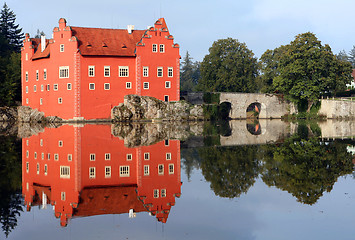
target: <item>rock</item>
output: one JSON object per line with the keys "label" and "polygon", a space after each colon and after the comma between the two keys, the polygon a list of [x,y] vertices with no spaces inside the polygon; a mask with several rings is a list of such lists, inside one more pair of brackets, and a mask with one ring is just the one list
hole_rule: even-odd
{"label": "rock", "polygon": [[156,120],[163,121],[176,121],[199,120],[204,120],[202,105],[196,105],[194,106],[188,103],[183,101],[177,102],[171,102],[167,103],[152,97],[146,96],[128,95],[124,97],[124,103],[114,107],[111,112],[111,118],[116,122],[139,121]]}

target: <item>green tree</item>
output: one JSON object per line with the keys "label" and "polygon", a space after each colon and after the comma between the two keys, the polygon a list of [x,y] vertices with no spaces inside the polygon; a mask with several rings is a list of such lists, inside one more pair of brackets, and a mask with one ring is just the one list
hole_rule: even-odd
{"label": "green tree", "polygon": [[349,57],[345,51],[346,50],[343,50],[341,51],[337,54],[336,55],[337,59],[340,60],[344,61],[349,62]]}
{"label": "green tree", "polygon": [[237,39],[228,38],[226,39],[222,39],[215,41],[209,50],[209,54],[205,56],[201,64],[201,78],[198,84],[198,89],[204,91],[235,92],[256,92],[256,78],[258,74],[258,65],[257,60],[252,51],[248,49],[245,43],[240,43]]}
{"label": "green tree", "polygon": [[239,146],[237,147],[212,147],[199,149],[199,153],[201,160],[201,168],[205,179],[211,183],[211,188],[217,196],[231,198],[239,197],[242,193],[246,193],[254,183],[260,172],[260,167],[256,155],[257,157],[258,146]]}
{"label": "green tree", "polygon": [[355,68],[355,46],[353,46],[353,48],[349,51],[348,60],[352,65],[353,68]]}
{"label": "green tree", "polygon": [[274,186],[290,193],[297,198],[297,200],[305,204],[315,204],[324,192],[330,192],[334,184],[340,176],[352,173],[353,169],[352,159],[352,155],[347,152],[346,145],[335,142],[322,142],[316,137],[306,138],[304,132],[299,135],[295,135],[285,140],[284,144],[276,145],[266,145],[262,147],[264,151],[262,179],[269,186]]}
{"label": "green tree", "polygon": [[21,194],[21,189],[22,181],[21,172],[22,168],[21,163],[21,141],[17,140],[15,136],[5,137],[0,135],[0,197],[0,223],[3,231],[7,238],[10,233],[17,225],[17,219],[21,212],[23,211],[22,206],[23,204]]}
{"label": "green tree", "polygon": [[19,28],[19,24],[15,24],[16,18],[16,16],[14,12],[8,7],[6,3],[4,3],[3,7],[0,14],[0,31],[5,38],[8,42],[11,47],[11,51],[12,50],[16,52],[20,52],[22,44],[22,39],[24,38],[24,34],[22,32],[22,28]]}
{"label": "green tree", "polygon": [[334,94],[338,91],[342,91],[346,89],[346,85],[353,79],[351,75],[352,69],[351,64],[337,59],[327,44],[323,46],[313,33],[308,32],[296,36],[294,41],[289,44],[276,49],[273,51],[267,51],[262,58],[262,73],[266,75],[265,80],[272,78],[272,90],[284,94],[287,99],[299,104],[308,104],[308,111],[314,100],[318,99],[323,95],[330,94]]}
{"label": "green tree", "polygon": [[192,58],[190,55],[187,50],[184,60],[181,65],[180,78],[180,90],[183,91],[193,91],[195,88],[197,84],[200,77],[200,63],[196,61],[197,62],[192,62]]}

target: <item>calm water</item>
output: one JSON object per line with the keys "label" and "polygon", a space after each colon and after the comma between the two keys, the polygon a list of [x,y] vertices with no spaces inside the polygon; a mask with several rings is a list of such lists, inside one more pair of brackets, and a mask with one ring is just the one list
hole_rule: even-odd
{"label": "calm water", "polygon": [[[0,202],[0,224],[3,230],[1,240],[7,235],[9,239],[219,239],[354,239],[355,229],[355,184],[352,148],[355,143],[352,139],[352,123],[326,122],[328,123],[295,125],[276,121],[262,121],[258,123],[232,122],[227,125],[219,124],[208,124],[204,126],[176,127],[172,130],[165,126],[152,125],[144,126],[118,126],[104,125],[62,126],[58,128],[49,128],[16,142],[14,137],[1,137],[1,169],[0,190],[2,198]],[[179,136],[183,141],[172,139]],[[194,136],[187,138],[192,132]]]}

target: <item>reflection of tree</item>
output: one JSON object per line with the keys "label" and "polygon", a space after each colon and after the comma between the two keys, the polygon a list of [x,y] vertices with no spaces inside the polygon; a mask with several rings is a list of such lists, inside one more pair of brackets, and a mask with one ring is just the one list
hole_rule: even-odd
{"label": "reflection of tree", "polygon": [[193,169],[198,169],[200,165],[200,158],[198,152],[196,148],[188,148],[184,149],[181,149],[181,159],[182,167],[183,167],[188,178],[188,180],[190,180]]}
{"label": "reflection of tree", "polygon": [[294,196],[301,202],[307,204],[314,204],[322,196],[324,191],[330,192],[338,177],[352,172],[352,155],[346,151],[346,145],[335,142],[322,142],[317,138],[306,139],[296,135],[285,140],[283,144],[278,146],[274,145],[270,145],[264,146],[264,170],[262,174],[263,181],[269,186],[275,186],[290,193]]}
{"label": "reflection of tree", "polygon": [[217,196],[232,198],[240,196],[242,193],[246,193],[250,187],[254,184],[255,180],[258,176],[260,167],[256,158],[257,150],[258,146],[239,146],[237,147],[225,147],[221,148],[217,147],[199,149],[199,152],[202,163],[201,164],[202,171],[204,176],[207,181],[211,182],[211,187]]}
{"label": "reflection of tree", "polygon": [[0,222],[2,226],[2,229],[6,236],[7,237],[12,230],[17,226],[17,218],[22,210],[22,198],[20,193],[21,185],[21,146],[19,142],[16,142],[16,137],[0,137],[0,197]]}

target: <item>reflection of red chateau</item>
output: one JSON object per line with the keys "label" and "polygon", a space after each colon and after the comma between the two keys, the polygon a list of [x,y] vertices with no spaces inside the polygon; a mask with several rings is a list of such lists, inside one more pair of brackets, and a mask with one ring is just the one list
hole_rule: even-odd
{"label": "reflection of red chateau", "polygon": [[45,116],[58,116],[64,119],[107,119],[111,117],[111,108],[123,102],[124,95],[133,94],[145,96],[151,96],[166,101],[179,101],[179,77],[180,65],[179,45],[174,42],[174,38],[169,32],[164,18],[158,19],[153,26],[145,30],[134,30],[133,25],[125,29],[110,29],[75,27],[68,26],[63,18],[59,20],[59,26],[53,29],[53,39],[47,39],[30,38],[28,33],[25,37],[21,60],[22,64],[22,105],[31,107],[45,113]]}
{"label": "reflection of red chateau", "polygon": [[124,141],[111,135],[111,125],[86,125],[82,127],[75,127],[66,125],[56,129],[47,129],[42,133],[22,140],[23,150],[22,154],[23,162],[23,194],[28,211],[34,205],[40,205],[53,204],[55,211],[55,216],[61,219],[61,225],[65,226],[70,218],[74,216],[87,216],[105,214],[114,214],[129,213],[130,217],[135,216],[136,212],[149,212],[156,217],[158,221],[166,222],[171,208],[175,203],[175,197],[179,197],[181,193],[180,162],[180,143],[176,140],[166,140],[153,145],[134,148],[128,148],[124,146]]}

